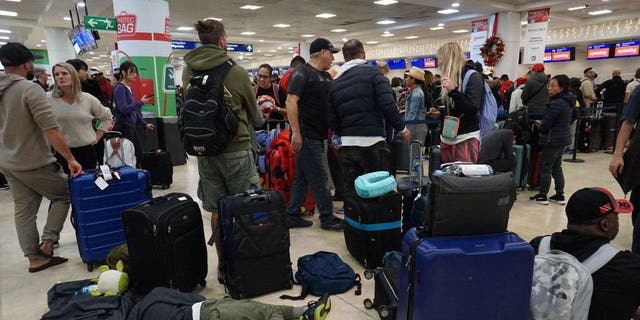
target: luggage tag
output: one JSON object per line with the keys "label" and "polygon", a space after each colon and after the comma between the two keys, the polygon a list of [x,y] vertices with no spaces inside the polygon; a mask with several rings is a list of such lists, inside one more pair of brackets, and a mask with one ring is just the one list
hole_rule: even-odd
{"label": "luggage tag", "polygon": [[100,165],[99,168],[105,181],[109,181],[113,179],[113,177],[111,173],[111,171],[108,165]]}
{"label": "luggage tag", "polygon": [[104,179],[104,178],[100,176],[101,177],[97,177],[94,182],[97,187],[101,190],[105,190],[109,185]]}

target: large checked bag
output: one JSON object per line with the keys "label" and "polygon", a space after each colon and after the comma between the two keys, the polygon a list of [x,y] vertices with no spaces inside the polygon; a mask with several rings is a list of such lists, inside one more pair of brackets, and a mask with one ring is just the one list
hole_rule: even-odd
{"label": "large checked bag", "polygon": [[290,245],[289,229],[286,223],[286,216],[283,196],[280,192],[270,191],[251,190],[244,193],[222,198],[219,205],[220,213],[220,226],[222,246],[222,255],[221,259],[226,270],[224,277],[224,281],[226,288],[234,299],[244,299],[280,290],[293,288],[293,276],[289,251]]}
{"label": "large checked bag", "polygon": [[528,318],[534,259],[534,249],[524,240],[512,233],[464,237],[426,237],[419,231],[412,229],[405,236],[403,242],[403,264],[401,268],[398,313],[395,319],[404,320],[445,320],[460,319],[523,320]]}
{"label": "large checked bag", "polygon": [[507,228],[509,213],[516,198],[516,193],[513,174],[509,172],[486,176],[472,177],[462,177],[447,173],[432,176],[432,182],[430,200],[430,206],[425,216],[425,228],[433,236],[459,236],[488,234],[505,232]]}
{"label": "large checked bag", "polygon": [[71,197],[72,213],[71,217],[73,225],[76,231],[76,235],[80,256],[83,262],[87,263],[88,270],[92,271],[94,262],[103,262],[114,247],[125,243],[125,235],[121,218],[121,211],[133,207],[151,198],[151,186],[148,172],[129,167],[122,167],[117,169],[107,169],[107,178],[101,170],[85,170],[85,173],[69,180],[69,188]]}
{"label": "large checked bag", "polygon": [[171,193],[164,196],[154,198],[150,201],[123,212],[122,217],[126,235],[129,253],[129,271],[133,288],[136,294],[146,294],[156,287],[169,287],[185,292],[192,291],[196,284],[206,286],[207,264],[207,254],[205,243],[203,224],[199,207],[189,195],[180,193]]}

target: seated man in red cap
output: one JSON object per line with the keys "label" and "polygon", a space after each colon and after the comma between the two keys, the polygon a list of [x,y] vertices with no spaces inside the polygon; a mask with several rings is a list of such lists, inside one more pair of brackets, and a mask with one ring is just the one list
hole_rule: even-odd
{"label": "seated man in red cap", "polygon": [[[548,237],[537,237],[530,241],[537,253],[541,254],[550,250],[561,250],[573,256],[586,267],[585,261],[588,259],[592,261],[600,260],[601,268],[592,268],[593,289],[588,320],[617,320],[640,319],[640,312],[637,308],[640,304],[640,255],[627,251],[620,251],[607,244],[617,236],[619,228],[618,214],[633,212],[633,205],[628,200],[616,199],[608,190],[599,187],[579,189],[570,198],[565,210],[568,219],[567,228]],[[554,288],[554,294],[557,299],[562,299],[563,288]],[[536,287],[535,280],[532,295],[547,294]],[[567,275],[558,272],[552,277],[563,277]],[[611,252],[608,256],[601,253],[607,250]],[[599,257],[590,259],[598,251]],[[534,272],[538,271],[538,261],[536,261],[536,267]]]}

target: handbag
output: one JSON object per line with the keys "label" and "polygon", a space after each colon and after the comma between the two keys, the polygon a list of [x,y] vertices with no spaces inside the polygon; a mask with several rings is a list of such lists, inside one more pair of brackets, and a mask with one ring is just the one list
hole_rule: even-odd
{"label": "handbag", "polygon": [[454,139],[457,137],[460,124],[460,118],[453,116],[445,116],[443,124],[442,133],[441,133],[443,137],[450,139]]}

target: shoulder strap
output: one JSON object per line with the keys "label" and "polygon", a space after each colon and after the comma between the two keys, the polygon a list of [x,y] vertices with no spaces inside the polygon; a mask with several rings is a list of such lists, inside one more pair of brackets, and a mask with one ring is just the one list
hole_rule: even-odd
{"label": "shoulder strap", "polygon": [[476,70],[470,69],[465,73],[464,78],[462,82],[462,85],[461,92],[464,94],[466,90],[466,87],[470,78],[473,73],[477,72]]}
{"label": "shoulder strap", "polygon": [[538,250],[538,254],[545,254],[549,252],[551,250],[550,245],[551,240],[551,236],[546,236],[542,238],[539,244]]}
{"label": "shoulder strap", "polygon": [[586,269],[590,271],[592,274],[597,271],[609,262],[619,251],[619,250],[612,246],[612,245],[608,243],[603,245],[593,254],[589,258],[582,262]]}
{"label": "shoulder strap", "polygon": [[273,82],[272,87],[273,95],[276,102],[279,107],[283,107],[280,100],[279,95],[279,85],[274,83]]}
{"label": "shoulder strap", "polygon": [[547,79],[541,86],[532,96],[532,97],[537,95],[538,93],[542,91],[542,89],[546,87],[548,82],[549,82],[549,79]]}

